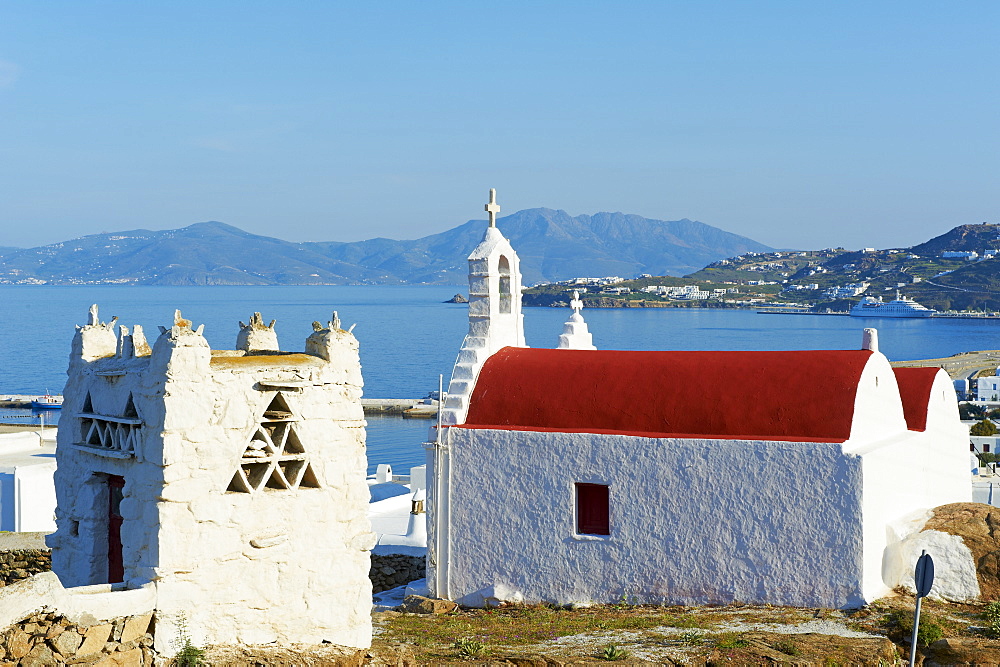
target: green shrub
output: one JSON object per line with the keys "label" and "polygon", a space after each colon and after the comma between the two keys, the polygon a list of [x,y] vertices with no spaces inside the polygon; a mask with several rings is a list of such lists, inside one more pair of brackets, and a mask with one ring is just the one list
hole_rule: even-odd
{"label": "green shrub", "polygon": [[729,649],[742,648],[748,646],[749,642],[735,633],[725,633],[716,638],[716,648],[723,649]]}
{"label": "green shrub", "polygon": [[627,659],[631,654],[627,651],[620,648],[613,644],[610,644],[604,648],[598,657],[603,660],[608,661],[618,661]]}
{"label": "green shrub", "polygon": [[986,416],[984,411],[981,407],[968,403],[959,403],[960,418],[965,420],[974,419],[980,419]]}
{"label": "green shrub", "polygon": [[196,667],[204,665],[205,649],[197,646],[192,641],[188,630],[187,619],[186,615],[181,614],[177,620],[176,629],[175,647],[177,651],[175,658],[176,664],[180,667]]}
{"label": "green shrub", "polygon": [[701,645],[704,641],[704,634],[696,631],[683,632],[679,637],[679,641],[685,644],[692,645]]}
{"label": "green shrub", "polygon": [[983,619],[987,622],[988,626],[986,632],[987,636],[993,639],[1000,639],[1000,602],[994,601],[985,605],[982,614]]}
{"label": "green shrub", "polygon": [[789,640],[785,640],[777,643],[774,647],[777,650],[787,655],[794,656],[800,655],[801,651],[795,643]]}
{"label": "green shrub", "polygon": [[998,430],[996,426],[991,420],[983,419],[970,427],[970,435],[975,436],[992,436],[997,434]]}
{"label": "green shrub", "polygon": [[[944,637],[944,629],[934,618],[927,614],[922,614],[917,635],[917,644],[926,646]],[[900,629],[906,638],[912,636],[914,612],[896,610],[890,613],[887,620],[890,624]]]}
{"label": "green shrub", "polygon": [[466,638],[456,640],[454,647],[458,649],[460,657],[475,658],[483,656],[486,652],[486,645],[478,641]]}

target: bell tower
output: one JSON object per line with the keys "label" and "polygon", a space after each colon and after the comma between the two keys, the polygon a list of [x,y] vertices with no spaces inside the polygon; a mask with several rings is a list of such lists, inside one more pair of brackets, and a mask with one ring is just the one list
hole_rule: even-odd
{"label": "bell tower", "polygon": [[521,277],[518,257],[511,245],[496,226],[496,214],[501,210],[496,201],[496,191],[492,188],[485,209],[489,216],[489,222],[482,240],[469,256],[469,330],[464,340],[454,367],[442,416],[443,425],[462,424],[465,419],[470,397],[480,370],[487,358],[505,346],[525,347],[522,310]]}

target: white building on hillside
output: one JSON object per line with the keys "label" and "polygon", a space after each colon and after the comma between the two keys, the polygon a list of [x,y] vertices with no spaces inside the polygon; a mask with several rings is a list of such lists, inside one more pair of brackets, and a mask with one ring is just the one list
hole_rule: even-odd
{"label": "white building on hillside", "polygon": [[976,378],[976,400],[980,402],[1000,402],[1000,369],[999,367],[994,375]]}
{"label": "white building on hillside", "polygon": [[[622,598],[655,603],[745,602],[853,608],[889,592],[913,567],[895,547],[909,529],[908,518],[938,505],[970,499],[968,442],[948,376],[937,368],[893,369],[879,350],[874,330],[867,330],[861,350],[773,352],[641,352],[526,349],[521,333],[502,326],[503,343],[488,334],[475,342],[475,367],[467,365],[468,336],[455,370],[462,408],[451,410],[428,452],[429,528],[428,586],[433,594],[476,607],[498,601],[609,602]],[[496,294],[497,274],[480,286],[481,271],[469,274],[473,293]],[[492,308],[470,308],[470,330],[493,332],[481,319]],[[740,391],[720,404],[717,388],[732,386],[736,378]],[[493,242],[512,265],[517,263],[509,244]],[[484,243],[498,233],[491,225]]]}

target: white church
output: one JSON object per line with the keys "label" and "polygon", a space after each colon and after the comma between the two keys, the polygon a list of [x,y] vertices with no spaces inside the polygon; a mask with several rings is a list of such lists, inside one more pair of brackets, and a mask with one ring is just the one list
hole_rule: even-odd
{"label": "white church", "polygon": [[[519,257],[494,223],[499,207],[491,190],[486,235],[469,257],[469,330],[457,357],[440,426],[428,446],[428,586],[431,594],[474,607],[508,601],[579,603],[629,601],[678,604],[742,602],[844,608],[856,607],[888,593],[913,568],[901,545],[916,517],[941,504],[970,500],[967,432],[959,420],[954,391],[946,372],[935,368],[895,369],[878,349],[877,332],[866,328],[860,349],[770,352],[596,351],[576,298],[556,349],[528,349],[524,343]],[[741,393],[720,402],[718,387],[735,385]]]}

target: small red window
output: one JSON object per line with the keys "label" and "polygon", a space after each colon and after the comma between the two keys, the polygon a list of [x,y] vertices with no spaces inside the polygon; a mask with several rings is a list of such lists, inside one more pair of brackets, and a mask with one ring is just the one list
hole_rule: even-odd
{"label": "small red window", "polygon": [[577,533],[585,534],[610,535],[609,502],[609,487],[605,485],[585,483],[576,483]]}

